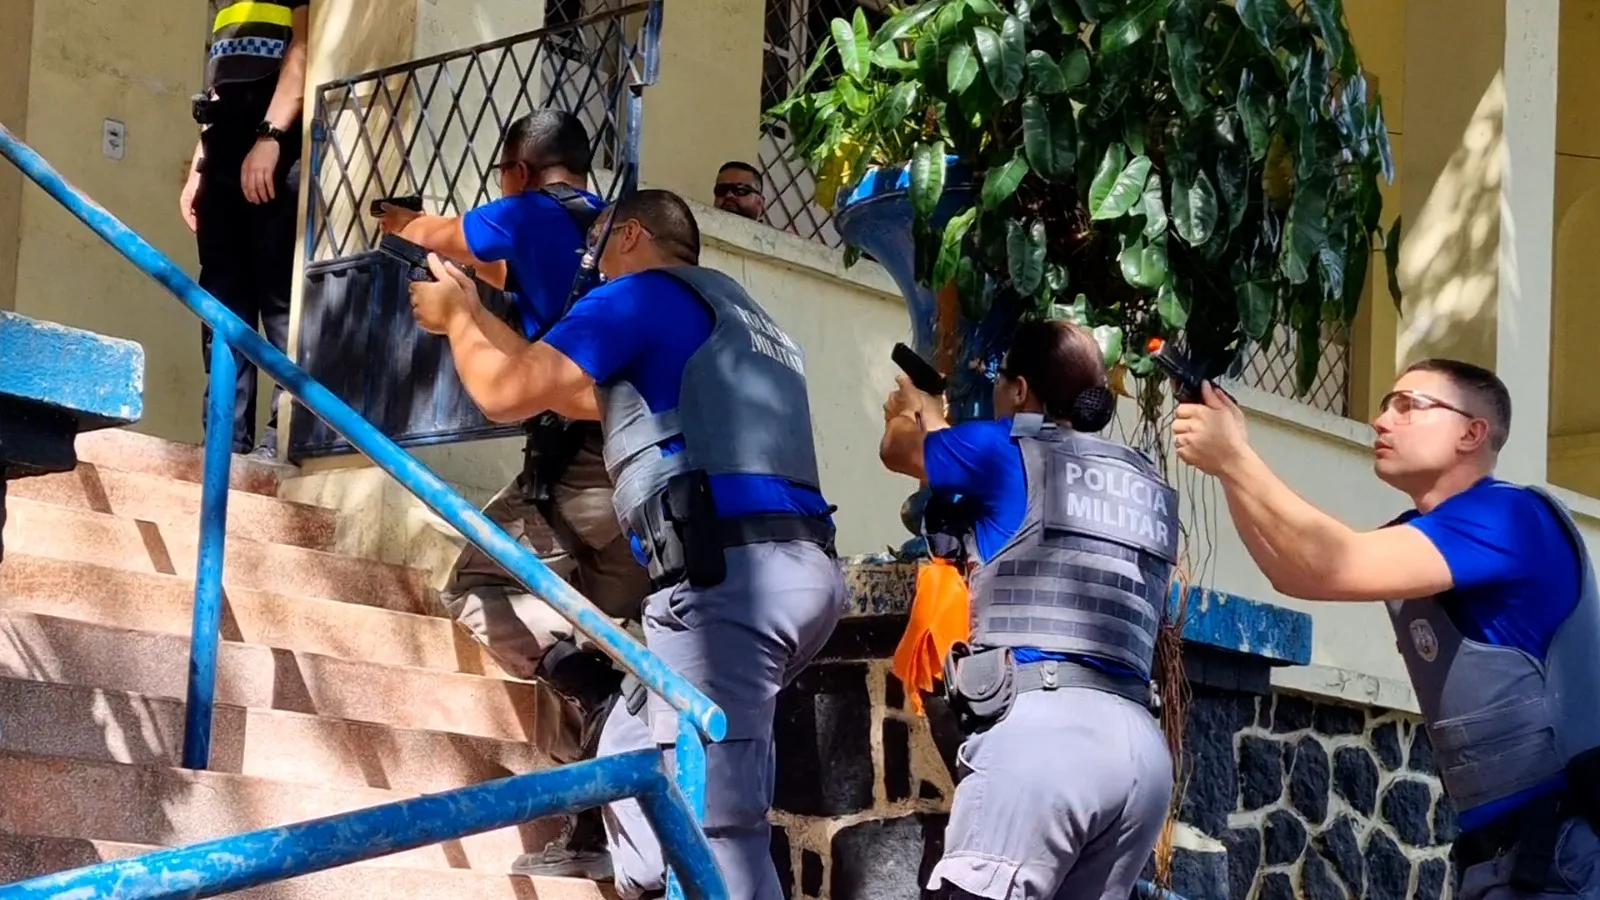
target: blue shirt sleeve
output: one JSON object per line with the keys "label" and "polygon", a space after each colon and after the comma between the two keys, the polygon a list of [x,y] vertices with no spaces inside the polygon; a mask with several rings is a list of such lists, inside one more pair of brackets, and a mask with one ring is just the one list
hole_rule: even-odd
{"label": "blue shirt sleeve", "polygon": [[516,254],[519,240],[525,240],[555,226],[569,224],[570,218],[557,202],[542,193],[529,192],[501,199],[469,211],[463,216],[462,225],[468,248],[477,259],[489,262],[510,259]]}
{"label": "blue shirt sleeve", "polygon": [[1010,438],[1010,422],[990,420],[965,422],[929,434],[923,439],[924,466],[930,487],[936,492],[975,497],[991,509],[998,505],[1003,492],[1010,486],[1003,477],[1020,467],[1020,450]]}
{"label": "blue shirt sleeve", "polygon": [[1550,533],[1554,513],[1532,492],[1508,485],[1484,485],[1455,496],[1428,513],[1409,518],[1407,523],[1427,536],[1445,559],[1457,590],[1472,590],[1494,586],[1503,586],[1528,579],[1542,554],[1529,545],[1532,538]]}
{"label": "blue shirt sleeve", "polygon": [[644,313],[649,278],[632,275],[601,285],[588,293],[543,336],[543,341],[573,361],[598,384],[606,384],[648,353],[653,338],[650,329],[643,326],[651,320]]}

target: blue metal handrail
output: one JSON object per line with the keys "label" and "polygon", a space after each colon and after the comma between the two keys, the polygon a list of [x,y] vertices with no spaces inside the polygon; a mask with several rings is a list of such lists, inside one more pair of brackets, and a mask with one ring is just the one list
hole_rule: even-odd
{"label": "blue metal handrail", "polygon": [[[202,507],[183,762],[187,768],[204,768],[208,761],[222,601],[221,585],[230,463],[234,360],[228,348],[236,349],[525,586],[541,597],[620,665],[679,712],[675,788],[668,791],[653,783],[635,790],[673,866],[669,880],[670,896],[720,900],[727,892],[710,854],[698,822],[703,807],[705,762],[702,738],[718,742],[726,735],[726,715],[708,697],[624,631],[415,458],[405,452],[273,346],[144,239],[72,185],[31,148],[0,123],[0,152],[31,180],[141,270],[168,289],[213,329]],[[52,878],[77,878],[107,887],[91,896],[202,897],[502,826],[461,823],[457,826],[384,839],[370,852],[362,848],[293,860],[279,849],[268,852],[277,862],[249,867],[253,880],[246,883],[196,871],[190,882],[155,879],[145,892],[124,893],[123,882],[108,880],[127,863],[109,863],[0,888],[0,898],[31,896]],[[480,791],[512,796],[553,780],[563,769],[458,790],[426,800],[477,797]],[[362,816],[420,801],[405,802],[289,828],[344,828]],[[525,797],[530,809],[571,810],[594,804],[572,797],[550,797],[548,804]],[[140,858],[184,859],[198,847]],[[615,770],[579,763],[591,777]],[[257,840],[268,831],[223,840]]]}

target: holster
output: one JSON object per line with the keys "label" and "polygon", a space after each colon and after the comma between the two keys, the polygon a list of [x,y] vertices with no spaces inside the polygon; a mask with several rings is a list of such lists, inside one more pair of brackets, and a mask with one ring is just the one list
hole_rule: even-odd
{"label": "holster", "polygon": [[702,471],[681,474],[668,481],[665,499],[666,518],[675,531],[681,547],[683,577],[692,587],[705,588],[716,586],[726,580],[727,568],[719,518],[711,491],[709,475]]}
{"label": "holster", "polygon": [[1010,649],[1003,647],[974,651],[968,643],[955,643],[945,661],[943,682],[945,695],[962,731],[968,734],[982,733],[1004,719],[1015,704],[1016,695],[1014,658]]}
{"label": "holster", "polygon": [[599,423],[571,420],[547,411],[523,423],[527,439],[524,449],[524,475],[529,487],[529,496],[548,521],[554,499],[554,489],[579,453],[589,435],[600,428]]}

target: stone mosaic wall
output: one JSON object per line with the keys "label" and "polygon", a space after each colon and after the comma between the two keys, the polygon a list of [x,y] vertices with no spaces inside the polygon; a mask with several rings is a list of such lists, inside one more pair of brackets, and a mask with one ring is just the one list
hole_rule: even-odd
{"label": "stone mosaic wall", "polygon": [[1450,896],[1448,845],[1457,835],[1453,807],[1441,794],[1427,737],[1414,716],[1387,710],[1316,702],[1290,694],[1255,696],[1200,687],[1195,690],[1186,740],[1190,766],[1181,820],[1215,841],[1183,853],[1173,887],[1192,900],[1357,900],[1436,900]]}
{"label": "stone mosaic wall", "polygon": [[[1438,900],[1449,897],[1447,843],[1455,837],[1454,812],[1441,797],[1426,736],[1408,714],[1316,702],[1290,694],[1268,694],[1196,685],[1190,713],[1186,793],[1181,812],[1173,888],[1190,900]],[[780,698],[777,720],[778,759],[773,850],[789,896],[795,900],[921,900],[924,876],[939,854],[952,785],[922,718],[910,712],[882,648],[904,621],[887,616],[879,626],[861,619],[837,638],[825,658]],[[1216,662],[1195,667],[1216,680]]]}

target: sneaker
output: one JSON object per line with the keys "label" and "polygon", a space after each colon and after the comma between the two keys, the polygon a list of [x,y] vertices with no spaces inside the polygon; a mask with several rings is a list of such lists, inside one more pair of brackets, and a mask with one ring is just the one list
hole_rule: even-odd
{"label": "sneaker", "polygon": [[275,445],[264,444],[257,447],[246,456],[251,459],[269,461],[274,461],[278,458]]}
{"label": "sneaker", "polygon": [[514,861],[511,867],[512,874],[534,877],[571,878],[600,882],[613,880],[613,871],[609,854],[604,852],[574,850],[552,844],[541,853],[525,854]]}

